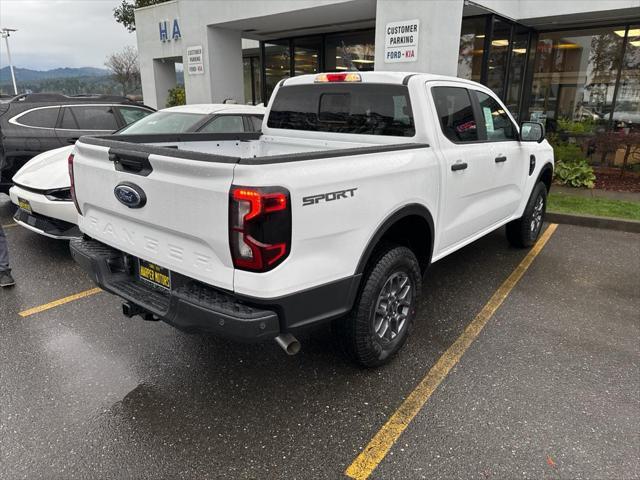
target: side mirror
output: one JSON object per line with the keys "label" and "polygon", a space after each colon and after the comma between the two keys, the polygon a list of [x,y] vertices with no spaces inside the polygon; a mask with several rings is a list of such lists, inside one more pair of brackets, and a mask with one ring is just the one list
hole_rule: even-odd
{"label": "side mirror", "polygon": [[538,122],[522,122],[520,129],[520,141],[525,142],[535,142],[540,143],[544,140],[545,136],[545,130],[543,124]]}

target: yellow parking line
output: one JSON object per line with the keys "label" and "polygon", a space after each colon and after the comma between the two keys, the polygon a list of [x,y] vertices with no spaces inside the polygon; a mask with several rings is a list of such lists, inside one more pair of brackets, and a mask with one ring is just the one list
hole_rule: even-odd
{"label": "yellow parking line", "polygon": [[74,294],[51,302],[46,304],[31,308],[25,311],[19,312],[19,315],[23,317],[28,317],[41,312],[63,305],[67,303],[75,301],[98,293],[102,291],[100,288],[94,288],[85,291]]}
{"label": "yellow parking line", "polygon": [[9,228],[14,227],[18,225],[17,223],[13,223],[9,224],[0,226],[4,229],[5,228]]}
{"label": "yellow parking line", "polygon": [[461,335],[445,352],[413,391],[409,395],[383,426],[375,435],[366,447],[345,471],[346,475],[354,479],[361,480],[367,479],[387,454],[400,436],[440,384],[474,341],[487,323],[525,273],[557,228],[557,224],[551,224],[527,255],[498,289]]}

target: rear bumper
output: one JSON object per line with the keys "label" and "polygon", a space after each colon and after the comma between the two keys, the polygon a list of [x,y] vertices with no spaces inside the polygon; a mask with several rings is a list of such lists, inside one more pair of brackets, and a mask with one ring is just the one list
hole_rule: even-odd
{"label": "rear bumper", "polygon": [[18,205],[18,197],[27,200],[30,204],[34,213],[57,220],[60,220],[69,224],[77,224],[78,214],[72,201],[54,201],[47,198],[43,192],[24,188],[18,185],[14,185],[9,192],[11,200],[14,204]]}
{"label": "rear bumper", "polygon": [[209,333],[239,341],[254,342],[272,339],[282,333],[296,333],[342,315],[350,310],[356,295],[360,276],[356,276],[313,289],[274,299],[261,299],[244,297],[218,289],[172,272],[172,291],[152,286],[137,277],[134,273],[137,268],[137,259],[102,243],[86,238],[72,240],[70,244],[72,256],[101,288],[122,298],[139,309],[187,333]]}
{"label": "rear bumper", "polygon": [[35,213],[31,214],[18,208],[14,216],[14,221],[23,227],[42,235],[59,240],[69,240],[80,237],[82,235],[77,225]]}

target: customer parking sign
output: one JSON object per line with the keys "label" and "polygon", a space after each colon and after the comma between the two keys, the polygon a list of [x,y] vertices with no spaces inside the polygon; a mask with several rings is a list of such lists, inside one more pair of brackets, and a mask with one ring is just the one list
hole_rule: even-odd
{"label": "customer parking sign", "polygon": [[419,19],[388,23],[385,29],[385,52],[384,59],[385,63],[410,62],[416,61],[418,49],[419,27]]}

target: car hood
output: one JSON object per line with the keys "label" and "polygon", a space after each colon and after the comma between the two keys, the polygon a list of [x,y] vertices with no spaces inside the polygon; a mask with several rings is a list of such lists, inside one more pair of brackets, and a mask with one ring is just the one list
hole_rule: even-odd
{"label": "car hood", "polygon": [[67,146],[45,152],[34,157],[23,166],[13,177],[14,182],[23,186],[41,190],[46,190],[64,188],[70,187],[70,181],[68,171],[68,158],[75,146],[72,145]]}

